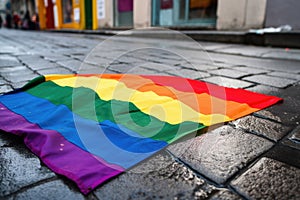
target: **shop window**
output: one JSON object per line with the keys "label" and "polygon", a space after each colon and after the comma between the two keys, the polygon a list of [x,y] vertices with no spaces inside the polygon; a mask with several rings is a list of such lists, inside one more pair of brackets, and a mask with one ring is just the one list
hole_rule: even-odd
{"label": "shop window", "polygon": [[216,18],[217,0],[152,0],[152,25],[165,26],[215,26]]}

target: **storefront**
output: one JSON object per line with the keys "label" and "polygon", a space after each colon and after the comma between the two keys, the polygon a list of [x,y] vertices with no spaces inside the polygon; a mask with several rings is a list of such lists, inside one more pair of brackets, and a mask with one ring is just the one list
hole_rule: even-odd
{"label": "storefront", "polygon": [[62,29],[60,28],[80,29],[84,29],[85,27],[85,18],[84,5],[85,1],[83,0],[38,0],[38,6],[39,16],[41,20],[41,28],[45,28],[49,29],[53,28]]}
{"label": "storefront", "polygon": [[208,27],[215,27],[216,23],[217,0],[152,0],[152,26],[165,26],[170,27],[185,26]]}
{"label": "storefront", "polygon": [[59,26],[62,28],[68,28],[81,29],[85,28],[84,25],[84,0],[56,0],[57,9],[58,15]]}

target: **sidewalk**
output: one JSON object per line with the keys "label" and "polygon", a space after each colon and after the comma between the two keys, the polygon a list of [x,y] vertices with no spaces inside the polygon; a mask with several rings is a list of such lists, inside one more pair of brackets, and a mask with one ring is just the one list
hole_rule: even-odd
{"label": "sidewalk", "polygon": [[[265,46],[279,47],[290,48],[300,48],[300,31],[296,30],[287,32],[267,32],[263,34],[258,34],[253,32],[245,31],[220,31],[212,30],[208,31],[200,30],[182,30],[179,32],[183,33],[197,41],[219,42],[226,43],[246,44],[250,45]],[[46,30],[50,32],[75,33],[97,35],[105,35],[112,36],[118,34],[123,34],[129,36],[140,37],[144,38],[171,39],[176,39],[176,36],[173,32],[171,35],[168,29],[158,29],[152,28],[148,29],[141,29],[143,32],[139,33],[140,29],[136,29],[132,32],[130,31],[109,29],[105,30],[76,30],[72,29],[50,30]],[[126,34],[123,33],[126,32]]]}
{"label": "sidewalk", "polygon": [[300,49],[290,49],[250,46],[239,44],[200,42],[201,46],[188,40],[181,40],[120,36],[111,39],[105,35],[100,35],[21,31],[0,29],[0,94],[20,87],[33,78],[39,75],[54,73],[130,73],[183,76],[188,78],[197,79],[230,87],[239,88],[282,97],[284,102],[232,122],[209,128],[206,132],[195,138],[188,139],[172,145],[152,158],[99,187],[88,196],[83,196],[72,182],[52,172],[34,155],[24,145],[21,138],[0,132],[0,199],[167,199],[297,199],[300,195],[300,83]]}

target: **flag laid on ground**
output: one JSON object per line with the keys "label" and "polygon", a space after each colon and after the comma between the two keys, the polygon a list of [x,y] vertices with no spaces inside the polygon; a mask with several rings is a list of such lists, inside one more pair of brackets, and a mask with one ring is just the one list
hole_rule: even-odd
{"label": "flag laid on ground", "polygon": [[186,135],[211,125],[236,119],[269,106],[281,100],[280,98],[251,92],[241,89],[227,88],[203,82],[179,77],[117,74],[104,74],[100,75],[48,75],[36,78],[19,90],[0,96],[0,129],[24,137],[25,144],[50,168],[55,172],[65,176],[76,182],[81,191],[86,194],[103,182],[121,173],[165,147],[171,143]]}

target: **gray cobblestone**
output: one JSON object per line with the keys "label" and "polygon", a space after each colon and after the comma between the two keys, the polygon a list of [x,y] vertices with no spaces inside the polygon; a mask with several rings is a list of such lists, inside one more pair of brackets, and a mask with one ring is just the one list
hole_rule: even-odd
{"label": "gray cobblestone", "polygon": [[25,66],[14,66],[12,67],[6,67],[0,68],[0,73],[2,76],[11,75],[19,73],[20,74],[29,74],[34,72]]}
{"label": "gray cobblestone", "polygon": [[50,54],[48,51],[47,54],[43,55],[45,60],[47,60],[55,62],[63,60],[67,60],[71,58],[63,55],[55,54]]}
{"label": "gray cobblestone", "polygon": [[20,145],[20,144],[24,146],[22,138],[18,136],[8,133],[4,132],[0,130],[0,147],[11,147]]}
{"label": "gray cobblestone", "polygon": [[12,91],[13,88],[9,85],[0,85],[0,94],[6,93],[7,92]]}
{"label": "gray cobblestone", "polygon": [[250,67],[246,66],[239,66],[232,68],[232,69],[241,71],[246,72],[250,74],[260,74],[269,72],[270,71],[266,70]]}
{"label": "gray cobblestone", "polygon": [[[298,199],[300,195],[299,185],[300,181],[300,170],[298,169],[272,159],[267,158],[263,158],[241,176],[236,179],[231,183],[234,188],[248,198],[251,199]],[[269,177],[274,177],[270,180]]]}
{"label": "gray cobblestone", "polygon": [[168,73],[178,76],[192,79],[201,79],[205,78],[210,77],[210,74],[204,72],[192,70],[186,69],[181,69],[175,70],[176,69],[168,71]]}
{"label": "gray cobblestone", "polygon": [[218,192],[209,199],[211,200],[242,200],[242,198],[238,195],[228,190],[223,190]]}
{"label": "gray cobblestone", "polygon": [[9,81],[13,83],[14,81],[14,83],[27,81],[32,80],[32,79],[37,77],[38,76],[40,75],[32,73],[30,74],[25,74],[17,73],[19,74],[14,74],[6,75],[5,79],[6,78]]}
{"label": "gray cobblestone", "polygon": [[0,85],[4,85],[7,84],[7,80],[6,82],[3,78],[0,78]]}
{"label": "gray cobblestone", "polygon": [[24,64],[25,63],[30,68],[34,70],[39,70],[44,69],[55,68],[59,66],[58,64],[51,62],[47,60],[43,59],[38,56],[24,56],[20,58]]}
{"label": "gray cobblestone", "polygon": [[284,78],[274,77],[263,75],[253,75],[255,76],[246,77],[242,79],[253,82],[258,83],[275,87],[280,88],[284,88],[291,85],[297,81],[289,79]]}
{"label": "gray cobblestone", "polygon": [[278,144],[268,151],[264,156],[287,164],[298,168],[300,169],[300,158],[299,151],[296,149],[286,145],[282,144],[282,142]]}
{"label": "gray cobblestone", "polygon": [[1,55],[0,58],[0,67],[7,67],[16,66],[20,65],[20,63],[17,58],[11,56],[5,55]]}
{"label": "gray cobblestone", "polygon": [[245,81],[233,79],[225,77],[217,76],[213,76],[215,77],[211,77],[202,79],[204,81],[206,81],[215,84],[227,87],[236,88],[244,88],[252,86],[254,84]]}
{"label": "gray cobblestone", "polygon": [[300,126],[298,126],[289,134],[288,138],[287,138],[282,142],[283,144],[299,150],[300,150]]}
{"label": "gray cobblestone", "polygon": [[196,176],[191,170],[176,162],[166,153],[161,153],[156,156],[132,169],[126,173],[119,176],[108,184],[101,187],[95,191],[96,196],[101,199],[203,199],[208,197],[216,188],[208,184],[202,179]]}
{"label": "gray cobblestone", "polygon": [[28,83],[28,81],[23,81],[21,82],[17,82],[11,83],[12,87],[15,89],[23,87],[24,85]]}
{"label": "gray cobblestone", "polygon": [[270,73],[267,74],[271,76],[286,78],[289,79],[294,79],[299,81],[300,79],[300,74],[295,74],[280,72],[272,72]]}
{"label": "gray cobblestone", "polygon": [[77,199],[75,200],[85,199],[83,195],[80,193],[69,189],[63,182],[59,180],[55,180],[55,181],[48,182],[31,188],[21,193],[18,193],[14,198],[15,200],[32,199],[55,199],[64,200]]}
{"label": "gray cobblestone", "polygon": [[187,141],[169,146],[168,149],[177,157],[178,157],[189,165],[194,169],[205,176],[220,184],[224,183],[225,181],[240,169],[242,168],[249,162],[270,148],[273,144],[265,139],[249,134],[245,133],[240,130],[234,129],[229,126],[223,126],[203,135]]}
{"label": "gray cobblestone", "polygon": [[[176,41],[176,45],[169,40],[122,37],[112,42],[105,42],[93,49],[99,43],[103,41],[103,36],[78,34],[32,32],[0,29],[0,59],[6,57],[13,67],[4,66],[0,67],[0,76],[5,82],[7,78],[26,74],[41,73],[81,73],[99,73],[97,66],[102,69],[117,58],[128,64],[121,68],[118,61],[114,62],[114,71],[107,70],[103,73],[129,73],[163,75],[167,75],[174,70],[175,74],[180,75],[187,73],[187,77],[194,78],[196,68],[205,75],[213,70],[224,72],[233,72],[238,71],[255,78],[259,74],[266,74],[258,77],[271,77],[272,80],[262,80],[270,83],[252,83],[234,78],[207,77],[207,81],[231,87],[245,87],[250,90],[278,96],[284,98],[284,102],[252,115],[261,119],[250,120],[254,124],[244,124],[245,129],[255,131],[263,130],[263,137],[227,125],[216,129],[216,126],[207,128],[209,132],[193,139],[181,141],[168,147],[168,151],[181,160],[181,164],[168,155],[159,154],[125,173],[98,187],[94,195],[83,197],[74,183],[60,176],[56,176],[39,163],[38,159],[24,147],[22,139],[12,135],[0,134],[0,169],[0,190],[5,191],[0,196],[9,199],[22,199],[26,198],[43,199],[47,198],[70,199],[142,199],[162,198],[167,199],[200,199],[204,198],[219,199],[239,199],[240,195],[248,198],[248,194],[259,196],[264,188],[271,188],[279,194],[284,193],[286,188],[291,188],[290,194],[297,195],[288,179],[292,176],[283,177],[286,172],[279,170],[274,176],[272,165],[263,165],[262,170],[253,171],[253,178],[245,175],[244,168],[251,170],[262,154],[277,163],[279,161],[295,167],[300,167],[299,149],[285,142],[291,142],[298,145],[297,135],[289,135],[278,141],[287,126],[293,128],[300,124],[299,103],[300,85],[296,83],[284,89],[276,88],[271,81],[274,79],[297,81],[300,73],[299,60],[294,57],[299,52],[286,52],[295,54],[291,56],[293,60],[252,57],[254,53],[268,51],[272,48],[241,46],[241,53],[248,56],[230,55],[230,52],[224,53],[217,52],[221,49],[225,50],[235,49],[235,53],[239,53],[239,46],[231,46],[227,44],[207,44],[213,52],[208,55],[182,41]],[[11,90],[11,86],[15,88],[27,83],[27,79],[20,82],[9,82],[3,85]],[[240,182],[233,189],[230,184],[237,180],[242,180],[241,176],[250,183]],[[277,178],[286,181],[279,186],[273,183]],[[178,55],[172,53],[168,48],[178,50]],[[86,67],[80,68],[82,60],[88,55],[84,61]],[[142,48],[149,44],[158,48]],[[182,59],[179,55],[185,55],[186,60]],[[275,143],[264,137],[273,138]],[[235,77],[244,77],[244,75],[236,75]],[[277,127],[281,122],[283,127]],[[167,49],[158,49],[163,46]]]}
{"label": "gray cobblestone", "polygon": [[272,50],[271,52],[266,53],[261,56],[264,58],[270,58],[283,59],[300,60],[299,55],[299,50],[294,49],[294,50],[285,51],[282,49],[281,49],[277,51]]}
{"label": "gray cobblestone", "polygon": [[150,62],[146,62],[138,65],[136,66],[146,68],[150,70],[161,71],[171,72],[175,72],[180,69],[179,67],[166,64]]}
{"label": "gray cobblestone", "polygon": [[31,154],[25,147],[19,148],[13,147],[15,148],[4,147],[6,148],[0,148],[0,154],[1,158],[0,163],[1,172],[0,179],[0,197],[2,197],[16,191],[25,186],[27,186],[44,179],[49,178],[54,176],[54,173],[50,172],[47,168],[41,166],[39,159]]}
{"label": "gray cobblestone", "polygon": [[68,69],[56,67],[57,68],[48,69],[44,69],[36,71],[41,75],[52,74],[68,74],[72,73],[72,71]]}
{"label": "gray cobblestone", "polygon": [[277,141],[287,134],[287,133],[290,129],[290,128],[278,123],[273,122],[265,119],[259,118],[251,115],[239,119],[232,122],[237,128],[241,128],[258,135],[262,135],[276,142]]}
{"label": "gray cobblestone", "polygon": [[279,116],[272,113],[266,110],[262,110],[258,111],[252,114],[255,116],[258,116],[262,118],[269,119],[273,120],[280,123],[281,122],[282,122],[280,117]]}
{"label": "gray cobblestone", "polygon": [[224,76],[232,78],[239,78],[245,76],[250,75],[249,73],[241,71],[230,69],[221,69],[217,70],[213,70],[209,72],[212,74],[214,74],[220,76]]}

